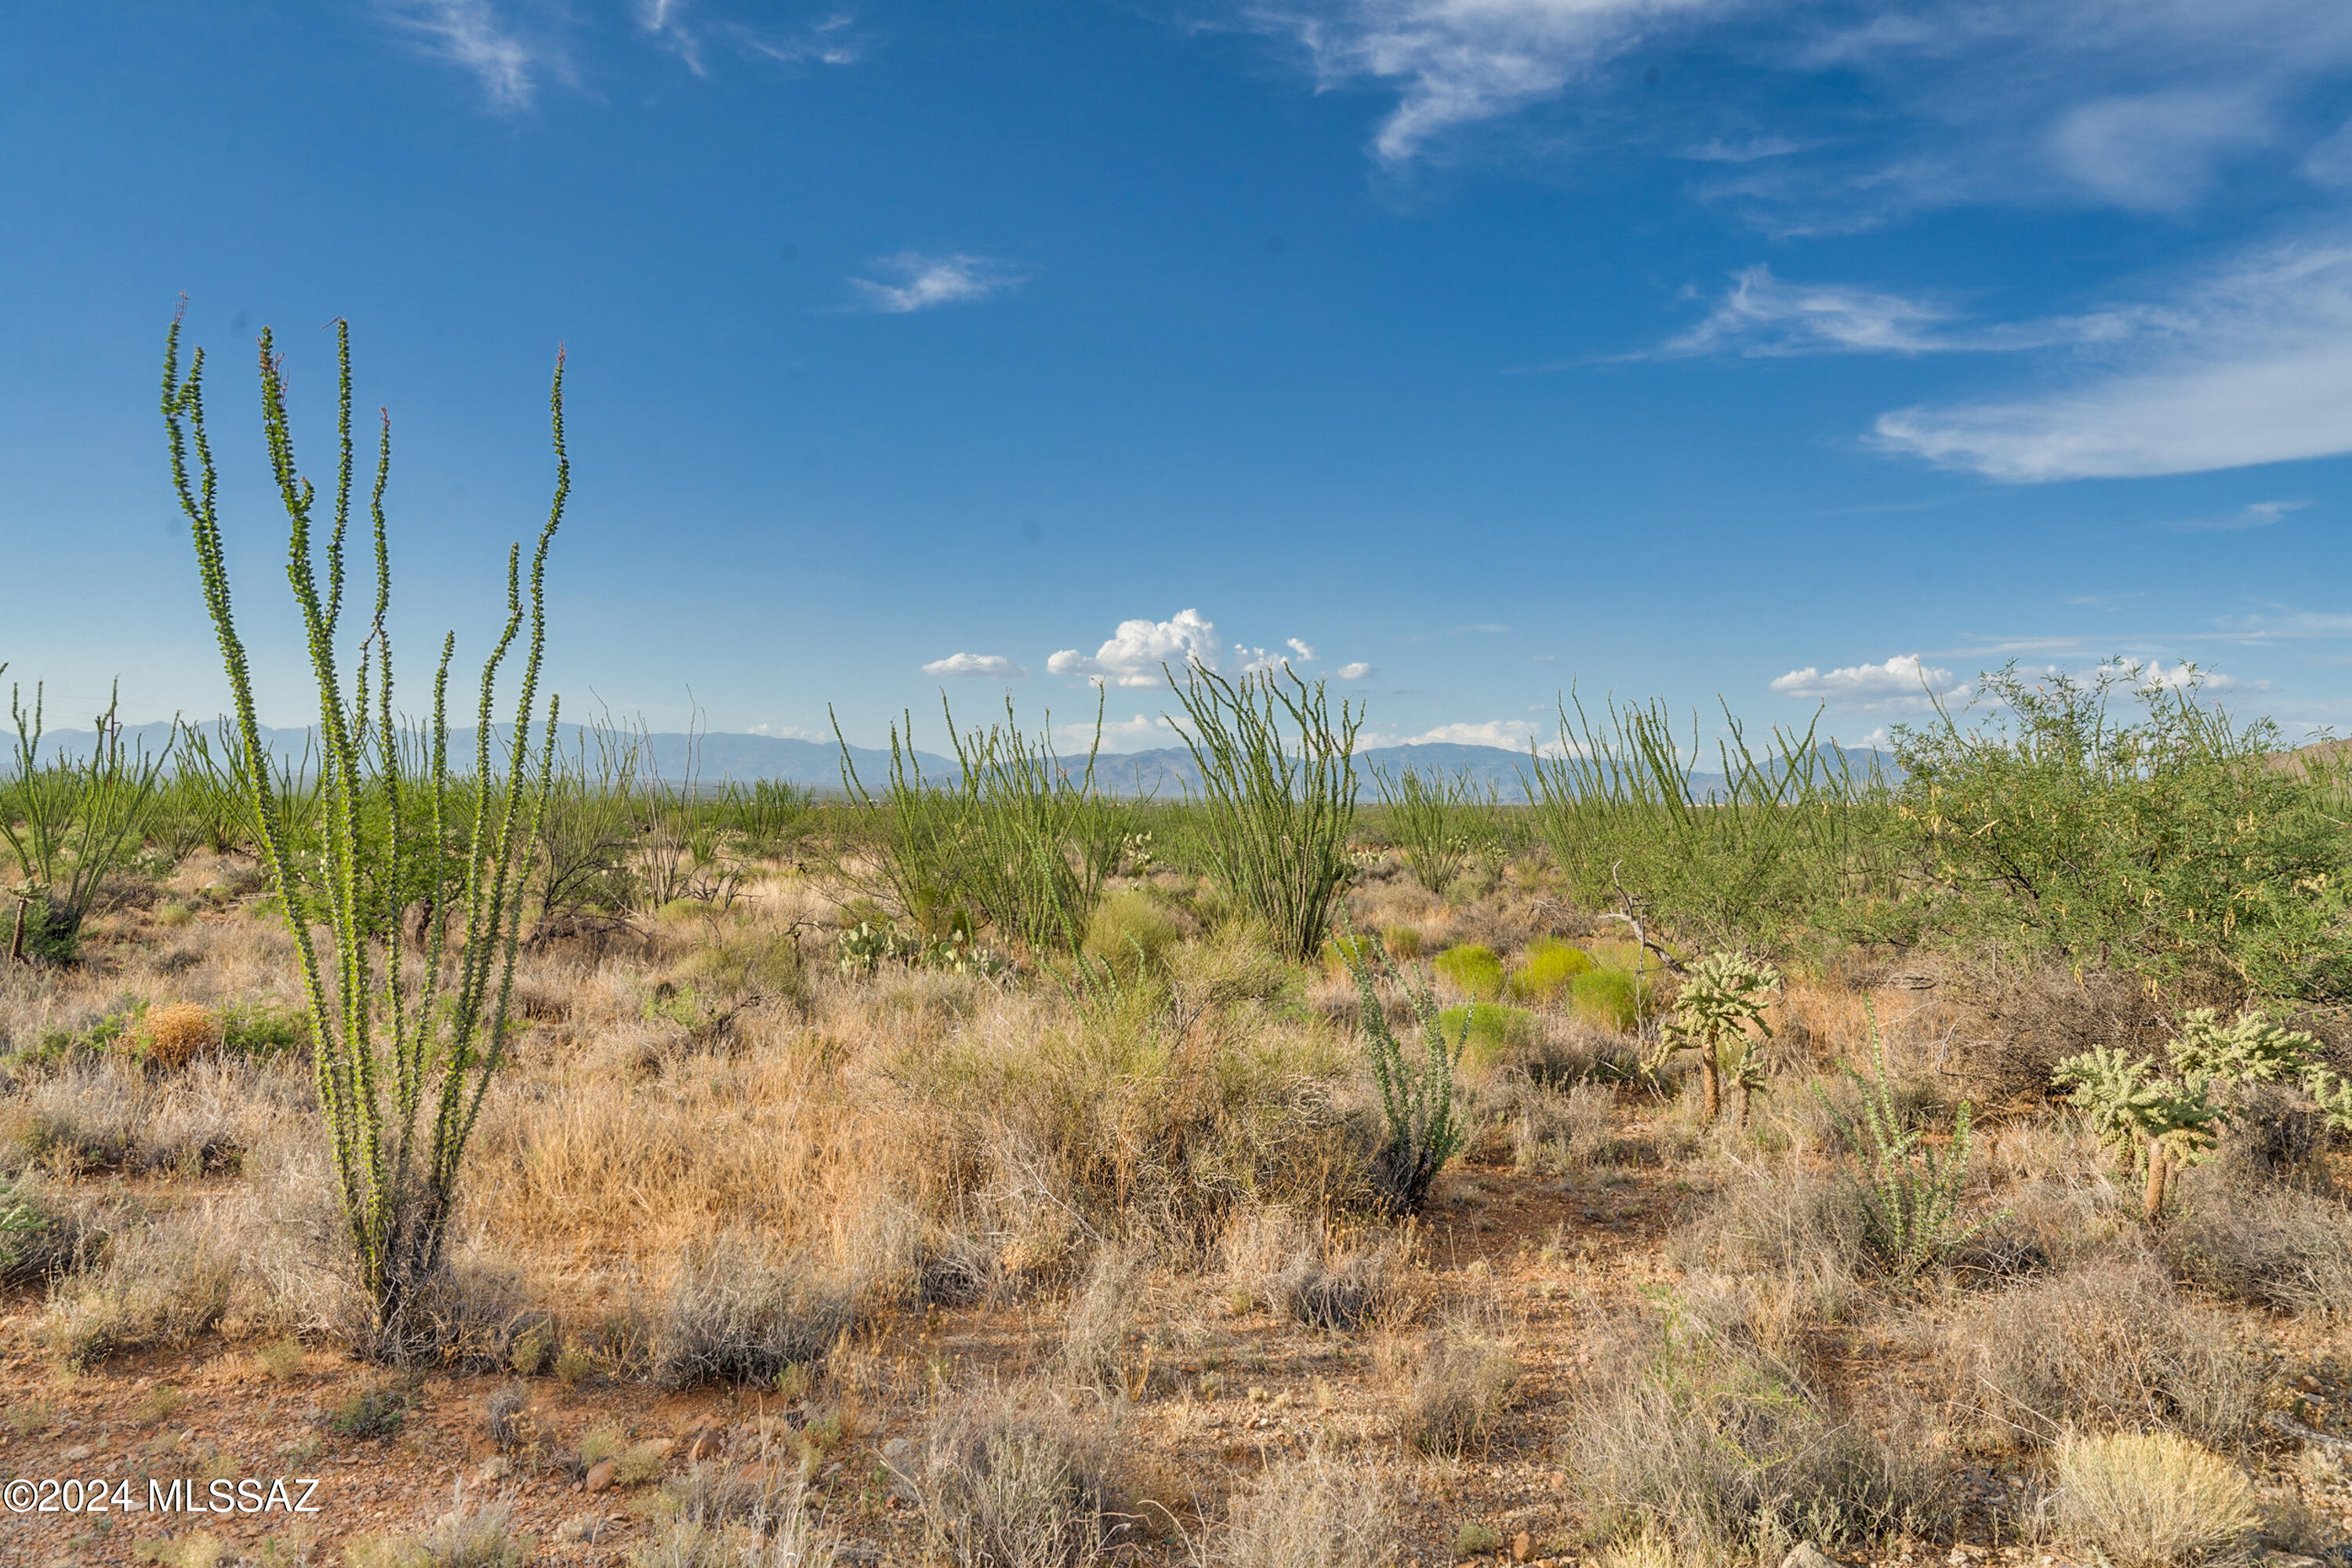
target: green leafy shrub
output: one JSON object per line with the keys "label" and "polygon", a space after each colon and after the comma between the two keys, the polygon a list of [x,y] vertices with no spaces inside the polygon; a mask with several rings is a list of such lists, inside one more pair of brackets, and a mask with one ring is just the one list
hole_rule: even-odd
{"label": "green leafy shrub", "polygon": [[1540,938],[1528,945],[1519,967],[1509,975],[1509,991],[1515,1000],[1547,1004],[1559,998],[1576,977],[1595,968],[1592,958],[1581,950],[1555,938]]}
{"label": "green leafy shrub", "polygon": [[1440,1027],[1449,1036],[1462,1040],[1461,1059],[1465,1066],[1482,1072],[1507,1056],[1533,1044],[1538,1032],[1538,1020],[1533,1013],[1496,1003],[1483,1002],[1445,1009],[1439,1015]]}
{"label": "green leafy shrub", "polygon": [[1491,949],[1480,944],[1467,944],[1446,950],[1433,962],[1436,973],[1465,994],[1478,1001],[1495,1001],[1501,995],[1504,984],[1504,969],[1500,959]]}

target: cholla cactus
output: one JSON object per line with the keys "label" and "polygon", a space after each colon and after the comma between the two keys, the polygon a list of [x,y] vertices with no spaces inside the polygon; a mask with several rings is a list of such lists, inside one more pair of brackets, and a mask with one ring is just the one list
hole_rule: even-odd
{"label": "cholla cactus", "polygon": [[1739,1092],[1741,1121],[1745,1119],[1749,1089],[1762,1086],[1749,1026],[1763,1038],[1772,1034],[1762,1015],[1766,1001],[1781,982],[1780,973],[1771,964],[1732,952],[1718,952],[1700,961],[1685,981],[1651,1064],[1654,1071],[1676,1049],[1690,1048],[1699,1052],[1703,1076],[1706,1117],[1711,1123],[1720,1113],[1723,1074],[1728,1069]]}
{"label": "cholla cactus", "polygon": [[2161,1216],[2172,1168],[2198,1163],[2210,1155],[2223,1110],[2211,1098],[2212,1077],[2186,1075],[2177,1079],[2156,1075],[2152,1060],[2096,1046],[2092,1051],[2063,1061],[2053,1075],[2055,1084],[2074,1086],[2069,1100],[2086,1113],[2104,1145],[2132,1154],[2136,1168],[2145,1168],[2143,1217],[2152,1223]]}
{"label": "cholla cactus", "polygon": [[2347,1079],[2326,1067],[2314,1065],[2305,1071],[2302,1088],[2315,1100],[2330,1126],[2339,1131],[2352,1133],[2352,1079]]}
{"label": "cholla cactus", "polygon": [[2230,1026],[2220,1025],[2215,1010],[2204,1007],[2185,1013],[2179,1035],[2167,1049],[2174,1069],[2186,1079],[2199,1079],[2234,1084],[2275,1084],[2304,1079],[2311,1072],[2317,1046],[2313,1036],[2275,1025],[2259,1011],[2248,1010]]}

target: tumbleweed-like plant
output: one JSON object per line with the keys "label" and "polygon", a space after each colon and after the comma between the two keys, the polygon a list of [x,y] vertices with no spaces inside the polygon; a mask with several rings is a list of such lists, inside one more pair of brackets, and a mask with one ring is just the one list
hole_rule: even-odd
{"label": "tumbleweed-like plant", "polygon": [[[529,635],[510,731],[493,753],[493,705],[497,679],[524,624],[520,544],[509,548],[507,620],[482,669],[472,778],[451,773],[446,693],[456,634],[445,637],[426,731],[407,736],[394,724],[393,655],[385,620],[392,580],[383,500],[390,468],[390,424],[384,417],[371,499],[376,580],[373,613],[344,666],[344,550],[354,482],[349,325],[337,321],[340,458],[322,561],[314,547],[316,490],[297,468],[281,363],[267,330],[258,342],[264,433],[273,475],[290,523],[289,573],[317,687],[320,824],[312,867],[299,864],[257,724],[247,656],[234,620],[203,395],[204,353],[197,351],[182,376],[177,319],[167,339],[162,396],[175,492],[191,525],[205,594],[231,686],[237,741],[230,755],[289,925],[310,1019],[317,1097],[338,1173],[341,1209],[368,1313],[357,1347],[380,1358],[407,1358],[433,1346],[433,1300],[457,1204],[461,1157],[505,1048],[512,973],[532,855],[550,786],[558,703],[551,698],[540,744],[531,743],[543,644],[545,560],[568,496],[560,352],[550,397],[557,484],[530,569]],[[422,962],[404,966],[401,910],[385,910],[376,889],[421,904]],[[311,928],[314,919],[327,933],[323,954]]]}

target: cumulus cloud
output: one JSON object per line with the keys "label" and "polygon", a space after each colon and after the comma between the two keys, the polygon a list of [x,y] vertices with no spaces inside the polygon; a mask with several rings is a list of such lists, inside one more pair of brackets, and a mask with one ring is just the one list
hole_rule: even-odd
{"label": "cumulus cloud", "polygon": [[1163,682],[1162,664],[1181,668],[1191,664],[1216,670],[1218,644],[1215,626],[1195,609],[1187,608],[1165,622],[1139,618],[1123,621],[1091,658],[1075,649],[1057,650],[1047,661],[1048,671],[1056,675],[1085,675],[1099,684],[1133,688],[1154,687]]}
{"label": "cumulus cloud", "polygon": [[486,0],[382,0],[378,11],[395,27],[408,34],[429,54],[474,74],[492,109],[515,113],[531,107],[538,76],[545,65],[541,51],[525,43]]}
{"label": "cumulus cloud", "polygon": [[874,260],[869,268],[889,281],[857,277],[849,280],[869,309],[884,313],[909,313],[949,304],[975,301],[1013,288],[1024,280],[1024,276],[1003,262],[964,253],[932,255],[908,250]]}
{"label": "cumulus cloud", "polygon": [[1948,698],[1965,695],[1966,686],[1954,686],[1950,670],[1926,666],[1917,655],[1900,655],[1880,663],[1832,668],[1825,672],[1813,666],[1790,671],[1769,683],[1775,693],[1807,700],[1864,708],[1927,706],[1930,692]]}
{"label": "cumulus cloud", "polygon": [[2147,314],[2147,328],[2120,353],[2102,355],[2046,393],[2009,401],[1895,410],[1878,418],[1874,435],[1883,449],[2012,482],[2179,474],[2352,452],[2352,241],[2275,246],[2253,252],[2184,289],[2178,302]]}
{"label": "cumulus cloud", "polygon": [[1463,721],[1440,725],[1405,740],[1404,744],[1450,743],[1496,747],[1525,752],[1538,731],[1536,724],[1521,720],[1495,720],[1483,721]]}
{"label": "cumulus cloud", "polygon": [[1339,666],[1335,673],[1339,679],[1349,681],[1361,680],[1376,674],[1375,667],[1365,661],[1352,661]]}
{"label": "cumulus cloud", "polygon": [[2132,314],[2121,311],[2006,325],[1966,326],[1940,304],[1847,284],[1799,284],[1777,279],[1766,265],[1739,271],[1721,301],[1703,322],[1671,340],[1657,352],[1667,356],[1729,353],[1754,358],[1839,353],[1888,353],[1910,355],[1948,353],[1994,353],[2121,340],[2138,328]]}
{"label": "cumulus cloud", "polygon": [[921,667],[923,673],[935,677],[958,677],[1010,679],[1025,679],[1029,671],[1008,658],[997,655],[979,655],[960,651],[946,658],[926,663]]}

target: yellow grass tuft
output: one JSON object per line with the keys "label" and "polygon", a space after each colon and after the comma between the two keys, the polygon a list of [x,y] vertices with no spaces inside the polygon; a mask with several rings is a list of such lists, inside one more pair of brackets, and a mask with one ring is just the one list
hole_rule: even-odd
{"label": "yellow grass tuft", "polygon": [[152,1009],[146,1016],[142,1030],[148,1058],[159,1067],[173,1070],[217,1047],[221,1040],[221,1022],[211,1010],[193,1003],[173,1003]]}
{"label": "yellow grass tuft", "polygon": [[2242,1471],[2221,1457],[2173,1433],[2153,1433],[2070,1437],[2062,1445],[2058,1460],[2060,1528],[2069,1541],[2104,1552],[2119,1568],[2171,1568],[2182,1564],[2215,1564],[2242,1561],[2262,1520],[2252,1488]]}

